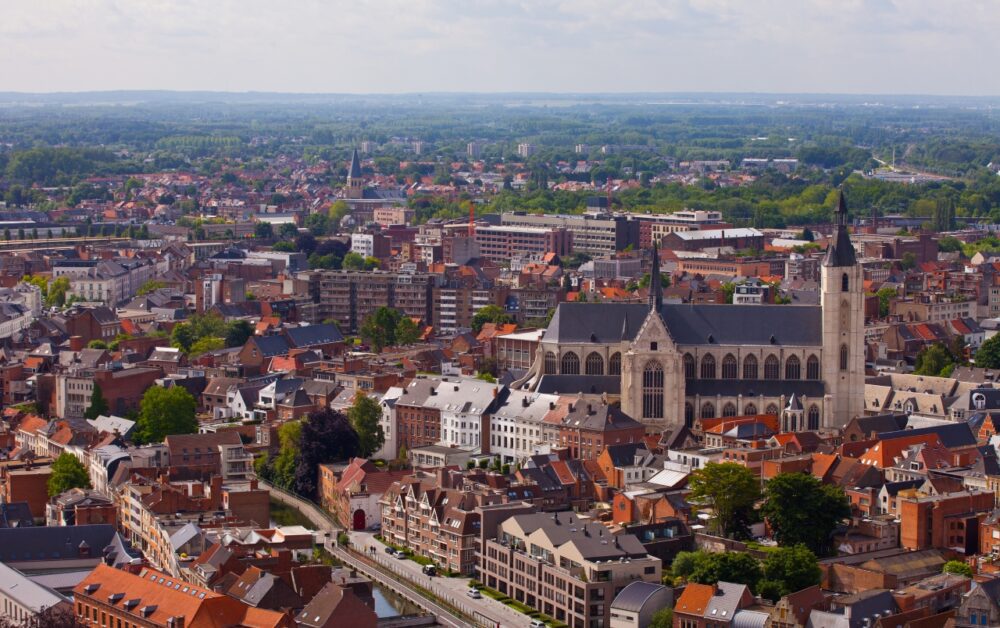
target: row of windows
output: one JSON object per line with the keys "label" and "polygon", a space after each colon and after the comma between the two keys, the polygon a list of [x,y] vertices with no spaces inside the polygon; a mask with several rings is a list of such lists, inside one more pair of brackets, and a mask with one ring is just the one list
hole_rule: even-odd
{"label": "row of windows", "polygon": [[[562,355],[559,373],[567,375],[581,375],[581,364],[579,356],[574,352],[570,351]],[[587,355],[584,364],[584,375],[605,375],[605,362],[603,356],[595,351]],[[608,361],[607,375],[621,375],[621,353],[615,352]],[[545,373],[556,374],[556,354],[548,351],[545,355]]]}
{"label": "row of windows", "polygon": [[[686,378],[716,379],[718,374],[716,358],[711,354],[707,354],[702,357],[699,369],[692,354],[684,354],[683,359],[684,374]],[[763,380],[780,380],[782,370],[780,360],[776,355],[770,354],[765,358],[763,368]],[[721,379],[737,379],[739,375],[739,364],[734,354],[725,354],[721,364]],[[742,366],[742,379],[759,380],[760,371],[758,358],[752,353],[744,358]],[[802,378],[802,365],[798,356],[792,355],[786,359],[784,367],[784,380],[798,380]],[[805,374],[807,380],[820,380],[820,363],[817,355],[811,355],[806,359]]]}

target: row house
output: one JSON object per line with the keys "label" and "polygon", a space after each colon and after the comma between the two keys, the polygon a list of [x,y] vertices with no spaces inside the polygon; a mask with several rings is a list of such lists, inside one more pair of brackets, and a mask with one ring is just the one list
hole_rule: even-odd
{"label": "row house", "polygon": [[543,430],[543,421],[546,413],[555,408],[558,397],[554,395],[515,390],[508,390],[502,402],[497,405],[489,420],[490,453],[500,457],[502,463],[520,462],[532,455],[540,453],[539,448],[545,445]]}
{"label": "row house", "polygon": [[400,481],[412,472],[405,470],[387,470],[377,467],[369,460],[355,457],[345,468],[338,470],[339,465],[325,464],[319,465],[318,491],[321,505],[326,510],[332,513],[345,529],[362,530],[368,529],[382,521],[382,508],[380,503],[384,494],[394,482]]}

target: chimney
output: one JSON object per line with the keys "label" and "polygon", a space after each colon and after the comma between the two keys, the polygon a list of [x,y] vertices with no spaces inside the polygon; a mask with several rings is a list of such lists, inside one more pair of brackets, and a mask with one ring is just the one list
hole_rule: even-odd
{"label": "chimney", "polygon": [[555,409],[555,403],[553,402],[549,402],[549,409],[550,411]]}
{"label": "chimney", "polygon": [[75,352],[78,352],[85,348],[85,344],[82,336],[75,335],[69,338],[70,349]]}
{"label": "chimney", "polygon": [[587,405],[587,413],[588,415],[593,414],[593,411],[592,406],[589,402]]}

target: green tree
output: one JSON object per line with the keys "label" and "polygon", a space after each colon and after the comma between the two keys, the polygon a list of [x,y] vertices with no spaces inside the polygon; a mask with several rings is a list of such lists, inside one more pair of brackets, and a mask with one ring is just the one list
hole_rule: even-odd
{"label": "green tree", "polygon": [[395,331],[395,344],[400,345],[412,345],[419,341],[421,333],[420,329],[417,325],[410,317],[402,316],[397,325]]}
{"label": "green tree", "polygon": [[93,389],[91,397],[90,404],[84,413],[84,418],[93,420],[102,415],[108,415],[110,412],[109,405],[104,397],[100,385],[95,382],[93,385]]}
{"label": "green tree", "polygon": [[174,327],[171,333],[171,346],[177,348],[186,353],[190,351],[191,347],[197,340],[193,326],[189,323],[177,323]]}
{"label": "green tree", "polygon": [[719,581],[746,584],[752,591],[756,591],[757,586],[763,575],[760,563],[752,556],[744,552],[726,552],[722,553],[704,553],[699,558],[694,570],[691,574],[689,581],[704,584],[713,584]]}
{"label": "green tree", "polygon": [[351,251],[344,256],[342,264],[342,268],[348,270],[363,270],[365,265],[365,258],[357,252]]}
{"label": "green tree", "polygon": [[975,366],[988,369],[996,369],[1000,368],[1000,335],[995,335],[985,341],[980,347],[975,354]]}
{"label": "green tree", "polygon": [[513,322],[512,317],[505,312],[500,306],[490,304],[480,309],[475,313],[471,322],[472,330],[477,333],[482,329],[483,325],[487,323],[502,324],[508,324]]}
{"label": "green tree", "polygon": [[241,347],[246,344],[247,340],[254,334],[254,328],[248,321],[242,320],[231,322],[227,327],[225,338],[225,347]]}
{"label": "green tree", "polygon": [[282,424],[278,431],[280,449],[272,464],[272,476],[275,484],[284,488],[291,489],[294,483],[300,450],[302,426],[302,421],[292,421]]}
{"label": "green tree", "polygon": [[649,628],[672,628],[673,624],[673,608],[669,607],[664,607],[655,612],[650,619]]}
{"label": "green tree", "polygon": [[193,356],[197,356],[212,351],[216,351],[226,347],[225,339],[217,337],[208,336],[199,339],[192,344],[189,353]]}
{"label": "green tree", "polygon": [[344,201],[340,200],[333,203],[328,210],[328,214],[330,221],[329,228],[331,232],[335,232],[339,229],[340,221],[350,213],[349,205]]}
{"label": "green tree", "polygon": [[689,481],[691,492],[689,497],[692,501],[712,508],[715,514],[713,525],[718,533],[727,537],[746,538],[749,534],[749,525],[753,522],[755,502],[760,498],[759,482],[747,468],[735,463],[726,462],[722,463],[709,463],[704,467],[693,472]]}
{"label": "green tree", "polygon": [[355,395],[353,405],[348,409],[347,416],[358,437],[362,457],[369,457],[382,447],[385,441],[383,429],[380,423],[381,414],[381,407],[377,401],[360,392]]}
{"label": "green tree", "polygon": [[272,225],[268,222],[257,222],[254,228],[254,234],[257,239],[272,239],[274,234]]}
{"label": "green tree", "polygon": [[382,306],[377,309],[364,320],[360,329],[360,334],[366,341],[370,343],[375,351],[380,352],[385,346],[392,346],[396,344],[396,330],[403,315],[399,311],[393,308]]}
{"label": "green tree", "polygon": [[145,391],[141,403],[136,428],[137,440],[146,443],[159,443],[169,434],[188,434],[197,432],[198,426],[196,415],[197,401],[187,390],[179,386],[167,388],[153,386]]}
{"label": "green tree", "polygon": [[104,349],[104,350],[108,349],[108,345],[105,341],[96,339],[90,341],[87,346],[88,348],[95,349]]}
{"label": "green tree", "polygon": [[160,280],[151,279],[147,281],[141,286],[137,292],[138,296],[142,296],[159,289],[165,288],[167,284]]}
{"label": "green tree", "polygon": [[675,557],[671,565],[671,570],[673,575],[681,578],[688,579],[697,567],[701,552],[681,551]]}
{"label": "green tree", "polygon": [[974,574],[970,565],[962,561],[956,560],[949,560],[943,566],[942,573],[960,575],[972,578]]}
{"label": "green tree", "polygon": [[[637,283],[637,288],[648,289],[651,281],[651,273],[644,273]],[[670,278],[668,275],[660,273],[661,287],[666,288],[670,287]]]}
{"label": "green tree", "polygon": [[944,252],[962,252],[962,242],[953,236],[944,236],[939,239],[938,244],[939,251]]}
{"label": "green tree", "polygon": [[945,346],[940,343],[936,343],[928,347],[923,347],[916,357],[914,374],[929,376],[940,376],[944,371],[952,369],[955,361],[951,353]]}
{"label": "green tree", "polygon": [[831,536],[836,526],[851,515],[849,500],[840,487],[823,483],[812,475],[801,473],[781,473],[768,482],[764,492],[765,500],[761,512],[771,528],[777,541],[786,546],[802,544],[818,555],[827,555],[831,550]]}
{"label": "green tree", "polygon": [[879,301],[879,315],[882,319],[889,315],[891,302],[894,299],[898,296],[898,292],[894,287],[888,286],[884,286],[875,293],[878,297]]}
{"label": "green tree", "polygon": [[821,572],[816,555],[804,545],[799,544],[792,547],[782,547],[770,552],[764,563],[764,577],[769,581],[777,582],[780,586],[780,593],[777,597],[789,594],[820,583]]}
{"label": "green tree", "polygon": [[89,476],[85,468],[78,458],[68,452],[64,452],[51,464],[51,475],[47,483],[48,496],[53,497],[73,488],[91,488]]}
{"label": "green tree", "polygon": [[279,234],[280,238],[287,240],[295,238],[298,234],[298,230],[297,226],[293,223],[283,223],[279,229]]}
{"label": "green tree", "polygon": [[61,276],[49,281],[46,296],[46,303],[48,306],[63,307],[66,303],[66,295],[71,289],[69,278],[65,276]]}

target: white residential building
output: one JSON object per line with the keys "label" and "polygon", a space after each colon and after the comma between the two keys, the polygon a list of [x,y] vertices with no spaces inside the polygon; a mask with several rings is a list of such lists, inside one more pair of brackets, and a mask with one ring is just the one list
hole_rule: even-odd
{"label": "white residential building", "polygon": [[504,463],[522,461],[532,455],[541,453],[539,448],[545,444],[543,436],[543,419],[548,412],[554,408],[559,399],[557,395],[545,394],[509,389],[503,397],[502,403],[498,404],[490,418],[490,454],[499,455]]}

